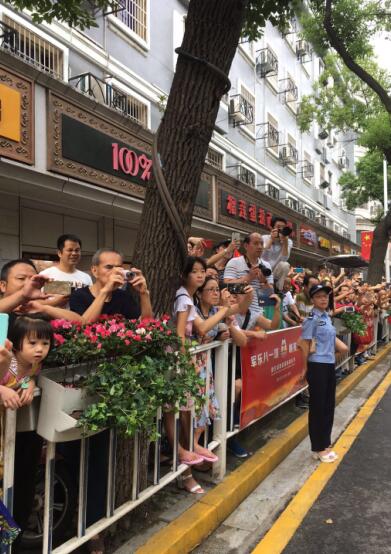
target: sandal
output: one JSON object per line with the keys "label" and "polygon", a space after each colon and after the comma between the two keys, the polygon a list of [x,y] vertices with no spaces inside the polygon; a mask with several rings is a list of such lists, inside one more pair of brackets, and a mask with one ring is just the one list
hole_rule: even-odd
{"label": "sandal", "polygon": [[313,457],[315,460],[319,460],[324,463],[331,463],[335,462],[338,458],[338,456],[334,451],[330,451],[324,454],[321,454],[317,452],[313,452]]}
{"label": "sandal", "polygon": [[[213,463],[217,462],[219,459],[214,453],[205,448],[200,447],[200,445],[195,445],[195,453],[205,461]],[[202,450],[201,451],[197,451],[197,447]]]}
{"label": "sandal", "polygon": [[196,465],[203,463],[204,460],[205,459],[198,454],[197,453],[197,457],[193,459],[187,460],[184,458],[179,458],[179,460],[180,464],[184,464],[189,466]]}
{"label": "sandal", "polygon": [[177,483],[179,489],[185,490],[190,493],[195,494],[204,494],[205,490],[197,483],[192,487],[187,487],[185,482],[192,478],[195,481],[192,475],[190,473],[190,475],[178,477]]}
{"label": "sandal", "polygon": [[90,554],[104,554],[105,552],[105,548],[104,541],[102,537],[98,535],[98,536],[94,537],[88,541],[87,545],[87,549]]}

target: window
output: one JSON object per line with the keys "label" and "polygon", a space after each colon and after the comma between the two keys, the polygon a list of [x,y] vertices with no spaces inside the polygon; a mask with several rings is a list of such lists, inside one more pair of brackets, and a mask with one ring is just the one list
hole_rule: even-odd
{"label": "window", "polygon": [[148,106],[144,103],[138,99],[129,94],[125,94],[120,90],[112,87],[113,98],[117,99],[113,106],[134,121],[144,127],[148,128]]}
{"label": "window", "polygon": [[287,164],[290,169],[295,172],[296,172],[296,164],[298,160],[298,152],[296,148],[296,140],[288,133],[287,139],[288,147],[290,151],[291,158],[289,159]]}
{"label": "window", "polygon": [[331,195],[332,193],[332,191],[333,175],[331,171],[328,171],[328,181],[329,185],[327,191],[327,193]]}
{"label": "window", "polygon": [[210,147],[209,146],[206,159],[206,163],[220,170],[223,170],[223,161],[224,157],[223,154],[217,151]]}
{"label": "window", "polygon": [[7,34],[7,39],[4,38],[2,44],[3,48],[9,49],[16,55],[25,61],[37,67],[42,71],[48,73],[54,77],[60,79],[64,79],[64,67],[63,56],[64,52],[50,41],[43,38],[38,34],[19,24],[14,20],[4,14],[3,21],[10,29],[14,31]]}
{"label": "window", "polygon": [[268,133],[266,141],[266,146],[268,151],[278,156],[279,133],[278,128],[278,123],[276,119],[270,114],[268,114]]}
{"label": "window", "polygon": [[148,0],[124,0],[125,9],[116,12],[115,16],[131,31],[143,41],[148,43]]}
{"label": "window", "polygon": [[260,78],[265,78],[267,83],[270,85],[273,91],[277,92],[278,88],[278,59],[276,55],[272,49],[268,46],[261,50],[257,59],[256,68],[257,76]]}
{"label": "window", "polygon": [[298,89],[293,78],[288,74],[288,78],[287,79],[288,83],[287,90],[285,96],[285,101],[287,105],[294,114],[298,113],[297,112],[298,90]]}
{"label": "window", "polygon": [[329,184],[326,178],[326,176],[325,165],[322,163],[319,164],[320,168],[320,187],[324,189],[325,188],[327,188]]}
{"label": "window", "polygon": [[255,97],[244,85],[240,85],[240,92],[242,96],[248,104],[250,108],[250,110],[249,110],[253,115],[251,123],[247,124],[244,128],[249,131],[251,134],[255,135]]}
{"label": "window", "polygon": [[303,178],[308,183],[312,184],[312,181],[314,173],[314,169],[311,156],[308,152],[304,151],[304,158],[302,170]]}

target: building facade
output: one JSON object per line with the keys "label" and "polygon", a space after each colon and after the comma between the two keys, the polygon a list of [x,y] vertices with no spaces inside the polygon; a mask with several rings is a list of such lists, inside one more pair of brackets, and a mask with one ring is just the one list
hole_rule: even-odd
{"label": "building facade", "polygon": [[[57,22],[35,25],[28,14],[17,13],[0,3],[0,97],[2,108],[0,129],[0,265],[11,258],[27,255],[37,260],[55,259],[55,238],[66,231],[79,234],[83,240],[84,264],[86,268],[91,255],[98,247],[113,246],[123,251],[127,260],[131,260],[142,208],[145,189],[153,176],[151,145],[162,114],[162,106],[169,92],[176,64],[175,48],[181,44],[186,20],[186,1],[169,0],[163,4],[157,0],[120,0],[116,12],[95,14],[98,27],[82,32]],[[311,92],[312,84],[322,70],[322,62],[301,38],[294,22],[284,37],[268,23],[262,39],[255,43],[244,42],[238,46],[230,74],[232,88],[222,100],[200,185],[191,233],[214,241],[229,237],[237,229],[243,234],[255,230],[266,232],[273,214],[286,216],[293,229],[293,264],[314,267],[326,256],[356,251],[355,217],[341,208],[338,178],[350,162],[342,138],[314,125],[310,133],[300,134],[296,118],[300,97]]]}

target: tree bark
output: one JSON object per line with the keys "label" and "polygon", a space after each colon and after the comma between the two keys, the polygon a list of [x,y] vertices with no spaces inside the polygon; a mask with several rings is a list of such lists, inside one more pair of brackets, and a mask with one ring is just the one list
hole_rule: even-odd
{"label": "tree bark", "polygon": [[[179,55],[176,70],[159,133],[158,148],[168,190],[181,218],[185,234],[189,236],[194,206],[200,179],[218,111],[221,97],[225,91],[226,83],[219,74],[202,64]],[[156,184],[152,183],[147,189],[141,223],[135,246],[135,264],[140,266],[146,275],[156,313],[170,312],[182,264],[179,244],[175,232],[164,209]],[[227,75],[235,54],[244,20],[246,0],[191,0],[186,21],[186,28],[182,46],[184,52],[205,60],[216,66]]]}
{"label": "tree bark", "polygon": [[391,234],[391,211],[388,211],[385,217],[379,222],[374,231],[368,273],[368,280],[369,284],[374,285],[380,283],[384,272],[384,262],[387,249]]}

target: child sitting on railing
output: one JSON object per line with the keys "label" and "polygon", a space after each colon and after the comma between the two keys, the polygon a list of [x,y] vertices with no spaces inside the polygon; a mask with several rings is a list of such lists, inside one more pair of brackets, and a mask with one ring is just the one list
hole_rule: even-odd
{"label": "child sitting on railing", "polygon": [[[17,317],[10,328],[8,335],[11,342],[7,341],[5,346],[0,353],[0,371],[1,431],[0,468],[1,474],[4,462],[4,419],[5,409],[14,410],[32,403],[34,397],[35,377],[40,370],[42,362],[47,356],[53,344],[53,331],[50,323],[43,314],[28,314]],[[20,527],[16,524],[4,504],[0,501],[0,544],[11,544],[26,525],[32,509],[35,489],[35,477],[39,462],[42,445],[42,440],[33,432],[16,433],[15,442],[14,507],[13,514]]]}

